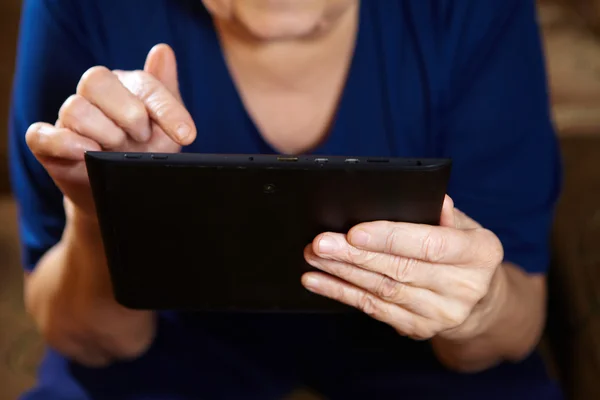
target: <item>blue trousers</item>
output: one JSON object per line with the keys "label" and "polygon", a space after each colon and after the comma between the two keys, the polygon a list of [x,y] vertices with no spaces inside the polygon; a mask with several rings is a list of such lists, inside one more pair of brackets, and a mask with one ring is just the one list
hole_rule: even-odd
{"label": "blue trousers", "polygon": [[536,353],[520,364],[504,364],[479,374],[460,374],[449,371],[438,364],[427,342],[415,342],[401,337],[386,326],[361,315],[196,315],[164,314],[159,319],[158,335],[152,348],[138,360],[120,363],[101,369],[92,369],[77,365],[49,350],[40,369],[38,386],[23,396],[21,400],[89,400],[280,399],[299,386],[310,387],[331,400],[374,399],[478,399],[497,400],[515,399],[558,400],[563,398],[559,386],[548,377],[542,361]]}

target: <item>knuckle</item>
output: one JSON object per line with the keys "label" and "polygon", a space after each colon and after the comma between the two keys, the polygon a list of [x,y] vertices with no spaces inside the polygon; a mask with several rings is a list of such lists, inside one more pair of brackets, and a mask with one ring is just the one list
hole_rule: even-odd
{"label": "knuckle", "polygon": [[411,276],[416,264],[416,260],[411,258],[399,257],[394,257],[392,261],[393,278],[398,282],[405,283],[410,283],[411,280],[410,277]]}
{"label": "knuckle", "polygon": [[62,122],[72,126],[77,129],[79,124],[81,120],[85,118],[85,114],[87,113],[87,103],[84,98],[76,94],[71,96],[64,102],[59,111],[59,118]]}
{"label": "knuckle", "polygon": [[475,305],[484,297],[487,292],[487,286],[479,283],[468,283],[468,284],[462,284],[461,297],[465,303]]}
{"label": "knuckle", "polygon": [[490,280],[483,280],[472,284],[471,296],[467,299],[467,303],[471,304],[475,304],[479,302],[488,292],[491,279],[490,276]]}
{"label": "knuckle", "polygon": [[147,123],[148,118],[146,110],[141,104],[133,103],[126,106],[123,111],[123,119],[125,124],[129,127],[138,127],[143,125]]}
{"label": "knuckle", "polygon": [[125,85],[132,93],[144,101],[149,101],[153,95],[154,97],[161,86],[159,82],[150,74],[140,70],[136,70],[129,74]]}
{"label": "knuckle", "polygon": [[463,324],[469,316],[470,312],[470,307],[462,305],[454,305],[456,306],[445,307],[439,310],[441,323],[448,329],[456,327]]}
{"label": "knuckle", "polygon": [[139,98],[143,98],[150,92],[155,80],[150,74],[140,70],[135,70],[131,71],[113,71],[113,75],[115,75],[122,85],[134,95]]}
{"label": "knuckle", "polygon": [[125,134],[121,133],[110,133],[105,136],[104,141],[105,146],[110,149],[116,149],[124,147],[127,141]]}
{"label": "knuckle", "polygon": [[376,295],[386,300],[394,302],[403,302],[404,297],[404,286],[393,280],[385,276],[381,278],[381,279],[376,289]]}
{"label": "knuckle", "polygon": [[485,242],[489,243],[488,247],[488,261],[492,266],[496,266],[502,262],[504,258],[504,252],[502,244],[499,238],[491,231],[487,229],[483,229],[483,233],[485,240]]}
{"label": "knuckle", "polygon": [[189,118],[189,114],[183,105],[172,94],[163,84],[150,74],[143,71],[136,73],[130,89],[146,106],[154,119],[163,120],[175,121]]}
{"label": "knuckle", "polygon": [[415,333],[410,337],[413,339],[419,341],[424,341],[432,339],[437,333],[431,329],[425,328],[426,329],[415,331]]}
{"label": "knuckle", "polygon": [[77,93],[85,97],[92,95],[96,90],[98,85],[102,85],[105,79],[112,75],[112,72],[104,66],[94,66],[86,71],[82,76],[79,82],[77,89]]}
{"label": "knuckle", "polygon": [[441,330],[437,328],[438,325],[434,321],[422,318],[414,314],[410,313],[395,326],[395,329],[400,335],[405,336],[418,341],[423,341],[431,339]]}
{"label": "knuckle", "polygon": [[376,254],[368,251],[361,250],[352,246],[348,246],[347,254],[346,257],[349,262],[353,264],[359,265],[363,265],[371,263],[377,256]]}
{"label": "knuckle", "polygon": [[415,318],[412,314],[408,314],[406,318],[402,320],[396,328],[396,329],[401,335],[406,336],[411,338],[415,338],[416,333]]}
{"label": "knuckle", "polygon": [[337,286],[333,293],[332,292],[332,297],[337,300],[342,302],[346,302],[348,301],[348,297],[347,290],[343,285],[335,285]]}
{"label": "knuckle", "polygon": [[360,295],[357,302],[357,308],[365,314],[373,318],[381,321],[385,321],[389,320],[389,309],[384,302],[376,297],[370,293],[365,293]]}
{"label": "knuckle", "polygon": [[392,228],[389,235],[386,238],[384,245],[384,252],[385,252],[392,255],[397,247],[398,239],[398,232],[397,228]]}
{"label": "knuckle", "polygon": [[429,321],[419,321],[416,317],[412,317],[412,322],[410,326],[410,332],[408,336],[415,340],[423,341],[428,340],[434,337],[437,333],[437,331],[432,325]]}
{"label": "knuckle", "polygon": [[377,316],[379,312],[379,308],[376,303],[375,299],[370,294],[366,293],[359,297],[357,304],[358,309],[359,309],[364,313],[369,316],[373,317]]}
{"label": "knuckle", "polygon": [[442,259],[446,249],[447,245],[447,241],[444,235],[435,234],[433,230],[434,229],[430,229],[423,239],[421,245],[422,246],[421,251],[423,258],[429,261],[434,263],[438,262]]}
{"label": "knuckle", "polygon": [[73,94],[64,102],[59,111],[59,117],[79,111],[82,108],[84,101],[83,97],[77,94]]}
{"label": "knuckle", "polygon": [[457,270],[450,279],[449,286],[452,288],[453,298],[457,299],[467,304],[475,304],[481,300],[488,292],[491,283],[492,275],[487,269],[466,269],[462,270]]}

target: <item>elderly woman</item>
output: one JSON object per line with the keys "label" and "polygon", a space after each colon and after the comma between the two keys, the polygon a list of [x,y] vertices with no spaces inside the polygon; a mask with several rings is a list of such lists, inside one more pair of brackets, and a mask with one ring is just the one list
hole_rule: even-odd
{"label": "elderly woman", "polygon": [[[35,388],[23,399],[277,399],[299,386],[309,386],[332,399],[419,399],[428,398],[493,399],[557,399],[562,397],[534,351],[545,323],[545,275],[548,265],[548,233],[560,184],[560,165],[549,111],[544,65],[533,0],[101,0],[25,0],[11,116],[11,171],[18,203],[26,278],[25,302],[49,347]],[[234,153],[305,153],[382,156],[453,157],[453,174],[439,227],[383,222],[365,223],[344,234],[324,232],[304,249],[307,261],[321,271],[305,274],[298,283],[316,293],[361,309],[356,315],[220,314],[162,313],[124,309],[113,299],[83,159],[85,150]],[[203,257],[200,253],[188,268],[203,268]]]}

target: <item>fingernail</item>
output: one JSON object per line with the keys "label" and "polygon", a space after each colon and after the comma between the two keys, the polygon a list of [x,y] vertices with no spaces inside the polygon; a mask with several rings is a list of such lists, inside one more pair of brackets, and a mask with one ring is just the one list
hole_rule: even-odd
{"label": "fingernail", "polygon": [[363,247],[367,245],[370,239],[370,234],[360,229],[353,232],[352,233],[351,240],[354,245],[361,247]]}
{"label": "fingernail", "polygon": [[337,241],[333,238],[327,235],[325,235],[319,240],[318,247],[320,252],[323,253],[332,253],[336,251],[339,247]]}
{"label": "fingernail", "polygon": [[312,276],[306,276],[304,280],[304,285],[307,289],[311,291],[315,291],[318,289],[319,285],[319,280],[316,278]]}
{"label": "fingernail", "polygon": [[188,138],[191,133],[192,130],[190,126],[186,124],[181,124],[177,129],[177,135],[180,140],[184,140]]}

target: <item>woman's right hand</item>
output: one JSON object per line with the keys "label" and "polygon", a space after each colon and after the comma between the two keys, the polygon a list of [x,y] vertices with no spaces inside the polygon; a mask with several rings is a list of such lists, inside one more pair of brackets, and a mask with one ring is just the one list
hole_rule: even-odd
{"label": "woman's right hand", "polygon": [[183,105],[179,91],[175,55],[167,45],[157,45],[149,54],[143,71],[111,71],[102,67],[94,67],[83,75],[75,94],[63,104],[56,124],[36,123],[29,128],[26,137],[28,146],[64,194],[67,221],[64,233],[59,243],[48,251],[25,281],[25,303],[46,342],[53,348],[69,358],[87,366],[100,367],[119,359],[130,359],[141,355],[150,345],[154,336],[155,325],[153,312],[125,309],[114,300],[84,160],[84,151],[176,152],[196,139],[196,129],[191,116]]}
{"label": "woman's right hand", "polygon": [[192,118],[183,104],[179,90],[176,60],[174,52],[169,46],[162,44],[154,47],[148,55],[143,71],[111,71],[104,67],[93,67],[82,76],[77,88],[77,93],[68,98],[60,109],[59,118],[55,125],[39,122],[31,125],[26,134],[27,144],[39,162],[43,165],[65,196],[66,200],[72,202],[75,210],[88,217],[96,218],[84,160],[84,151],[171,152],[180,152],[181,146],[190,144],[196,137],[196,129]]}

